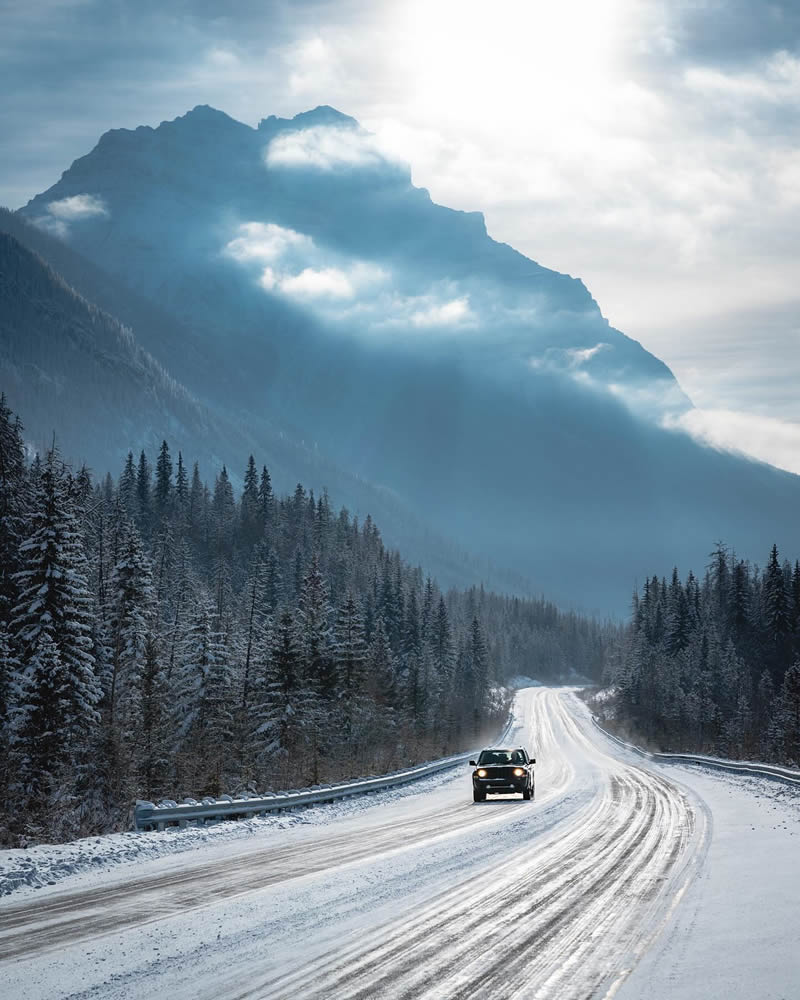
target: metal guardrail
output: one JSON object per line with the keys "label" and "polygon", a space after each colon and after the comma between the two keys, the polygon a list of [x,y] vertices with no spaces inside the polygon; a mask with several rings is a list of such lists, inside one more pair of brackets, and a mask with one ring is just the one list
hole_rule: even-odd
{"label": "metal guardrail", "polygon": [[667,763],[692,764],[712,769],[753,776],[764,777],[800,786],[800,771],[766,763],[729,760],[702,755],[696,755],[680,753],[667,753],[648,751],[621,739],[603,728],[595,716],[592,716],[592,721],[596,728],[608,738],[622,747],[652,761]]}
{"label": "metal guardrail", "polygon": [[157,806],[153,802],[137,801],[134,810],[134,829],[139,830],[162,830],[168,825],[177,824],[182,826],[225,818],[246,818],[300,807],[332,802],[337,800],[400,786],[446,770],[467,762],[473,754],[464,753],[387,775],[363,779],[341,784],[317,786],[309,789],[290,791],[263,796],[234,799],[228,795],[212,801],[172,803]]}
{"label": "metal guardrail", "polygon": [[[134,830],[164,830],[167,825],[187,826],[193,823],[199,825],[211,820],[253,817],[311,805],[332,803],[337,800],[396,787],[416,781],[468,762],[479,751],[473,750],[386,775],[361,779],[346,783],[318,786],[308,789],[282,792],[260,797],[234,798],[226,795],[218,799],[206,799],[200,802],[190,799],[180,804],[167,800],[161,805],[139,800],[134,806]],[[513,720],[509,719],[497,743],[505,741],[513,726]]]}

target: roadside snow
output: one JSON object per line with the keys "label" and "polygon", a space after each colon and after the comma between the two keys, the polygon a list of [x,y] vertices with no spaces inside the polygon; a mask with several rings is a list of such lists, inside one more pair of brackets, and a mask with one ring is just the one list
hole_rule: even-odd
{"label": "roadside snow", "polygon": [[769,780],[668,765],[660,770],[672,780],[678,780],[702,798],[713,819],[706,861],[678,907],[670,929],[643,958],[617,995],[617,1000],[697,1000],[698,996],[733,1000],[795,1000],[800,994],[800,933],[797,920],[800,897],[800,788]]}
{"label": "roadside snow", "polygon": [[171,827],[161,832],[126,832],[82,839],[64,844],[52,845],[43,844],[30,848],[0,850],[0,897],[13,893],[19,896],[47,886],[54,886],[66,878],[88,872],[99,873],[115,870],[122,866],[196,850],[203,847],[238,842],[299,826],[320,826],[360,813],[375,806],[377,799],[383,805],[436,789],[453,781],[454,770],[463,776],[463,770],[458,767],[398,788],[369,793],[323,805],[295,809],[290,812],[234,821],[220,821],[201,827]]}

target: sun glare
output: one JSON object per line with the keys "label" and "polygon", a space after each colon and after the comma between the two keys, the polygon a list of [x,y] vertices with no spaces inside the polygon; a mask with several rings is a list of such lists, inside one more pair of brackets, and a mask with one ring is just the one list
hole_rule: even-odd
{"label": "sun glare", "polygon": [[614,74],[626,0],[563,0],[545,3],[540,0],[504,0],[492,4],[471,0],[412,0],[397,13],[395,57],[413,83],[417,102],[453,116],[478,115],[504,119],[511,126],[524,123],[530,113],[558,124],[565,114],[597,104]]}

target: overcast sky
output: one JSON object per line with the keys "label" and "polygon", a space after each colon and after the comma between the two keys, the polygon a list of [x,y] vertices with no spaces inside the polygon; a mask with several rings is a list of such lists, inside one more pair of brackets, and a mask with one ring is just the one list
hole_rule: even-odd
{"label": "overcast sky", "polygon": [[451,0],[178,0],[0,0],[0,129],[0,202],[16,208],[49,185],[108,128],[160,123],[205,102],[251,124],[272,113],[285,116],[328,103],[360,119],[388,149],[411,162],[414,180],[445,205],[484,212],[490,234],[548,266],[583,278],[609,320],[668,362],[698,407],[690,431],[800,471],[800,0]]}

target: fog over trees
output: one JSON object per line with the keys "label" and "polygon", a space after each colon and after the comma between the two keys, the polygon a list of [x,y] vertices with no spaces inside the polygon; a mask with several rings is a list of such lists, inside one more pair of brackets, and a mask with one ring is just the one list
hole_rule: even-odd
{"label": "fog over trees", "polygon": [[371,516],[361,521],[298,485],[291,496],[275,496],[268,468],[244,460],[244,488],[238,497],[223,466],[209,486],[192,463],[163,443],[157,455],[130,455],[116,478],[69,468],[55,448],[27,460],[20,423],[2,400],[0,415],[0,840],[15,844],[127,828],[135,798],[153,799],[290,788],[378,772],[476,746],[500,733],[508,708],[507,679],[522,672],[546,679],[601,675],[619,629],[558,610],[547,601],[498,596],[480,588],[442,593],[433,580],[385,547]]}

